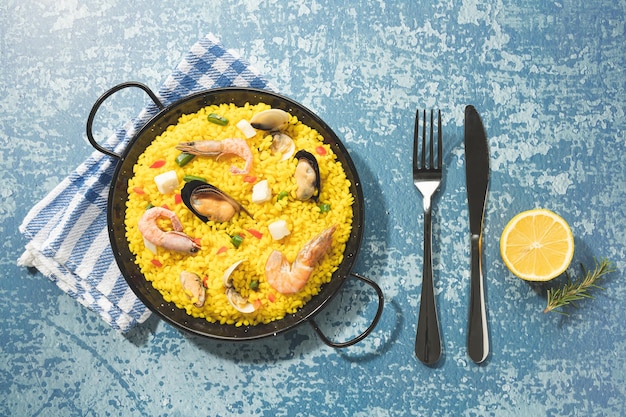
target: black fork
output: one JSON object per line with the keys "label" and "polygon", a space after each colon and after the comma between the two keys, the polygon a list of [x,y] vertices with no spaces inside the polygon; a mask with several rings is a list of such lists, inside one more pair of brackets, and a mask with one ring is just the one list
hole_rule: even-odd
{"label": "black fork", "polygon": [[426,134],[426,110],[423,110],[422,131],[422,137],[421,142],[419,137],[420,113],[418,109],[415,118],[415,124],[413,154],[413,174],[414,184],[423,196],[424,224],[424,252],[421,297],[416,336],[415,349],[416,356],[424,363],[430,365],[438,361],[441,355],[442,348],[440,332],[434,293],[432,262],[432,218],[431,203],[432,197],[439,187],[442,180],[442,149],[441,110],[438,111],[437,148],[435,152],[434,139],[434,111],[430,110],[430,118],[429,139]]}

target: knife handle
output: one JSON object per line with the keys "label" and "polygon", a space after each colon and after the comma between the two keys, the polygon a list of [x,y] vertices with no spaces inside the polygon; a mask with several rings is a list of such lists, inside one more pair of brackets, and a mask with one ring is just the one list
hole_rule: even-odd
{"label": "knife handle", "polygon": [[486,315],[486,310],[484,292],[484,286],[482,270],[482,237],[479,235],[471,235],[471,249],[470,253],[471,263],[470,294],[469,325],[467,343],[468,353],[471,359],[476,363],[480,363],[484,361],[489,353],[489,340]]}

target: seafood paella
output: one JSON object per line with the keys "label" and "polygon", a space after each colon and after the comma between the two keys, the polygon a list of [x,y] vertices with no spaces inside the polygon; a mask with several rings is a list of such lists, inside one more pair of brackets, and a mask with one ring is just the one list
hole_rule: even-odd
{"label": "seafood paella", "polygon": [[343,261],[343,254],[351,232],[353,198],[345,171],[331,148],[320,134],[286,111],[260,104],[239,106],[232,104],[209,105],[195,113],[183,115],[152,142],[138,159],[129,182],[125,218],[126,236],[137,263],[146,279],[161,293],[166,302],[172,302],[190,315],[215,323],[250,326],[274,321],[294,313],[319,292],[322,285],[330,281],[333,273]]}

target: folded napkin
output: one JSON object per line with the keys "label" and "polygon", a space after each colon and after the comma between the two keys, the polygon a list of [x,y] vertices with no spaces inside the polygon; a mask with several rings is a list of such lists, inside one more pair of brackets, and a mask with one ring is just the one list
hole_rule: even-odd
{"label": "folded napkin", "polygon": [[[109,188],[117,160],[96,151],[89,158],[30,210],[20,227],[20,231],[28,240],[25,251],[18,261],[18,265],[34,267],[57,284],[61,289],[82,304],[96,312],[115,329],[125,332],[148,318],[151,314],[128,286],[116,264],[108,236],[106,211]],[[209,34],[195,44],[158,91],[157,96],[166,106],[192,93],[212,88],[232,86],[271,89],[267,82],[255,69],[238,57],[235,52],[226,50],[215,36]],[[121,153],[129,141],[158,111],[156,105],[152,104],[145,107],[136,118],[117,130],[105,143],[106,148]]]}

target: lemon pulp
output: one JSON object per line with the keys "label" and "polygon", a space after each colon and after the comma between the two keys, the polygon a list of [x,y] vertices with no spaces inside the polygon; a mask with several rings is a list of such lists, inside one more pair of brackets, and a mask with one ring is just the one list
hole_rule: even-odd
{"label": "lemon pulp", "polygon": [[564,219],[552,211],[545,209],[534,209],[520,213],[511,219],[502,232],[500,243],[500,252],[503,260],[508,269],[519,278],[530,281],[547,281],[556,277],[563,273],[571,262],[574,251],[574,240],[570,227]]}

